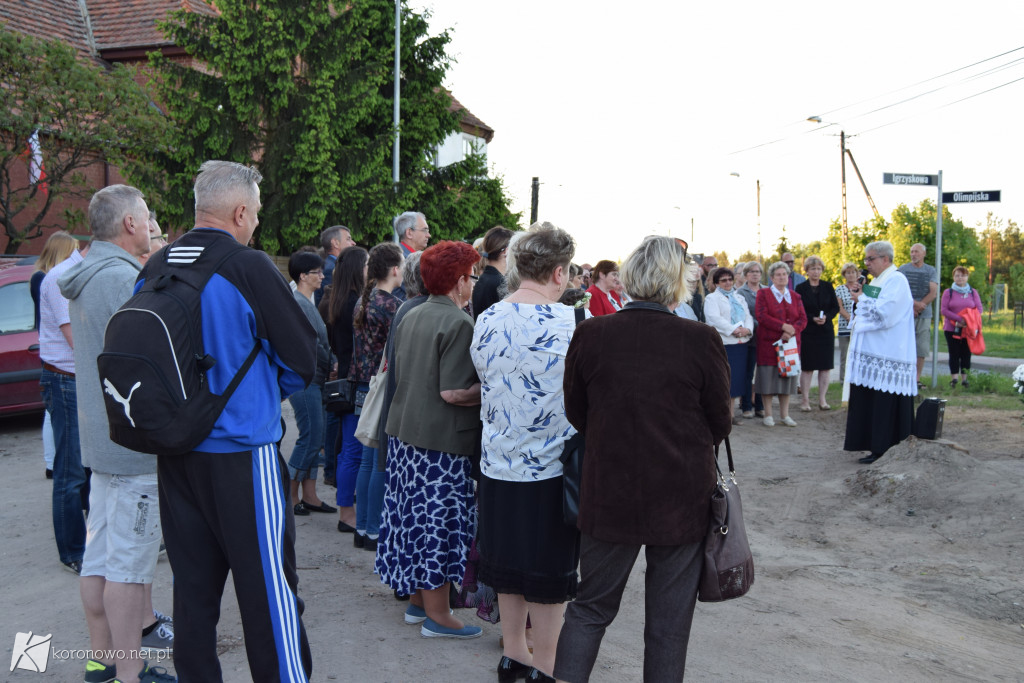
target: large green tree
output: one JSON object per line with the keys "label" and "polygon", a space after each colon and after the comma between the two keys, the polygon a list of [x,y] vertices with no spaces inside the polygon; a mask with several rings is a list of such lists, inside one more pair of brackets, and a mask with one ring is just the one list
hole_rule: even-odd
{"label": "large green tree", "polygon": [[[166,123],[143,88],[133,80],[133,72],[119,65],[107,68],[97,62],[81,57],[74,49],[58,41],[42,41],[0,26],[0,223],[8,239],[5,253],[14,254],[25,242],[41,236],[46,227],[74,225],[83,221],[82,211],[66,208],[61,212],[54,210],[73,197],[86,197],[95,190],[86,183],[85,171],[91,166],[107,163],[117,166],[129,181],[144,188],[153,186],[156,173],[154,158],[165,132]],[[36,132],[46,180],[33,183],[27,169],[29,156],[26,152],[30,136]]]}
{"label": "large green tree", "polygon": [[[987,283],[987,250],[982,246],[974,229],[966,227],[960,219],[955,219],[950,212],[948,205],[943,205],[942,252],[940,279],[940,292],[952,285],[952,269],[958,265],[966,266],[971,272],[969,283],[981,292],[983,299],[987,297],[990,289]],[[911,245],[922,242],[927,248],[926,263],[935,265],[936,213],[936,203],[926,198],[917,207],[912,209],[901,203],[893,212],[887,235],[894,247],[896,264],[909,263]]]}
{"label": "large green tree", "polygon": [[494,188],[504,198],[500,179],[492,180],[483,200],[477,201],[482,181],[462,178],[464,169],[434,170],[431,161],[437,145],[458,129],[458,116],[448,110],[452,100],[441,85],[450,61],[444,50],[451,39],[446,31],[430,36],[426,16],[402,8],[401,55],[400,184],[392,184],[394,5],[390,0],[355,0],[341,5],[325,0],[217,0],[218,15],[176,12],[162,29],[196,61],[191,65],[153,55],[162,99],[176,125],[176,138],[170,154],[172,203],[164,210],[183,226],[191,221],[190,182],[203,160],[217,158],[258,165],[265,178],[261,185],[264,207],[256,237],[259,246],[272,253],[287,253],[314,240],[325,225],[344,223],[364,245],[391,238],[391,218],[403,210],[439,211],[443,221],[428,213],[433,238],[459,238],[509,213],[481,207],[493,205]]}

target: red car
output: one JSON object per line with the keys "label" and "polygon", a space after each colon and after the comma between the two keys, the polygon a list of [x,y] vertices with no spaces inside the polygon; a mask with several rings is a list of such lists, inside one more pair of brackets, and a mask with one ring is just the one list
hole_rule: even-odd
{"label": "red car", "polygon": [[39,384],[41,369],[38,334],[34,327],[34,307],[30,292],[30,279],[35,267],[31,265],[14,265],[0,270],[0,415],[36,412],[44,410]]}

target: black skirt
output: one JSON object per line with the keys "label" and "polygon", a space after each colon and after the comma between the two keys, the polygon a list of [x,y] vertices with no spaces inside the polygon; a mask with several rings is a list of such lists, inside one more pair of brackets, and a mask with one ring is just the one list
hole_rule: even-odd
{"label": "black skirt", "polygon": [[564,524],[562,517],[562,477],[557,477],[536,482],[514,482],[497,480],[481,475],[478,498],[479,522],[477,545],[480,555],[479,580],[499,593],[523,595],[527,601],[540,604],[557,604],[576,598],[578,585],[579,535],[577,529]]}
{"label": "black skirt", "polygon": [[834,368],[835,345],[833,330],[830,323],[820,326],[811,321],[808,326],[801,334],[801,349],[800,354],[802,371],[823,370],[830,370]]}
{"label": "black skirt", "polygon": [[902,441],[914,431],[914,398],[871,389],[857,385],[851,385],[848,408],[848,416],[844,447],[848,451],[869,451],[874,455],[882,455],[891,447]]}

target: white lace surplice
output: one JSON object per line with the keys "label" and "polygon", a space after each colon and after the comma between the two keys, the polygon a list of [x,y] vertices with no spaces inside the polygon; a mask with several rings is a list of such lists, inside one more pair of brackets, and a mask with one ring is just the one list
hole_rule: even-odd
{"label": "white lace surplice", "polygon": [[882,289],[876,300],[861,294],[849,326],[852,332],[847,361],[847,379],[850,383],[872,389],[900,395],[916,396],[917,392],[916,348],[914,327],[913,300],[908,281],[893,265],[870,283]]}

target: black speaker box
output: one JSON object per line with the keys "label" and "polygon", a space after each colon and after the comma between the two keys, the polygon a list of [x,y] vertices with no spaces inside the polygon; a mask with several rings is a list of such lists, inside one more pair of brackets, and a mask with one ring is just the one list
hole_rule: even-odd
{"label": "black speaker box", "polygon": [[941,438],[946,400],[932,397],[923,400],[916,412],[915,437],[931,440]]}

